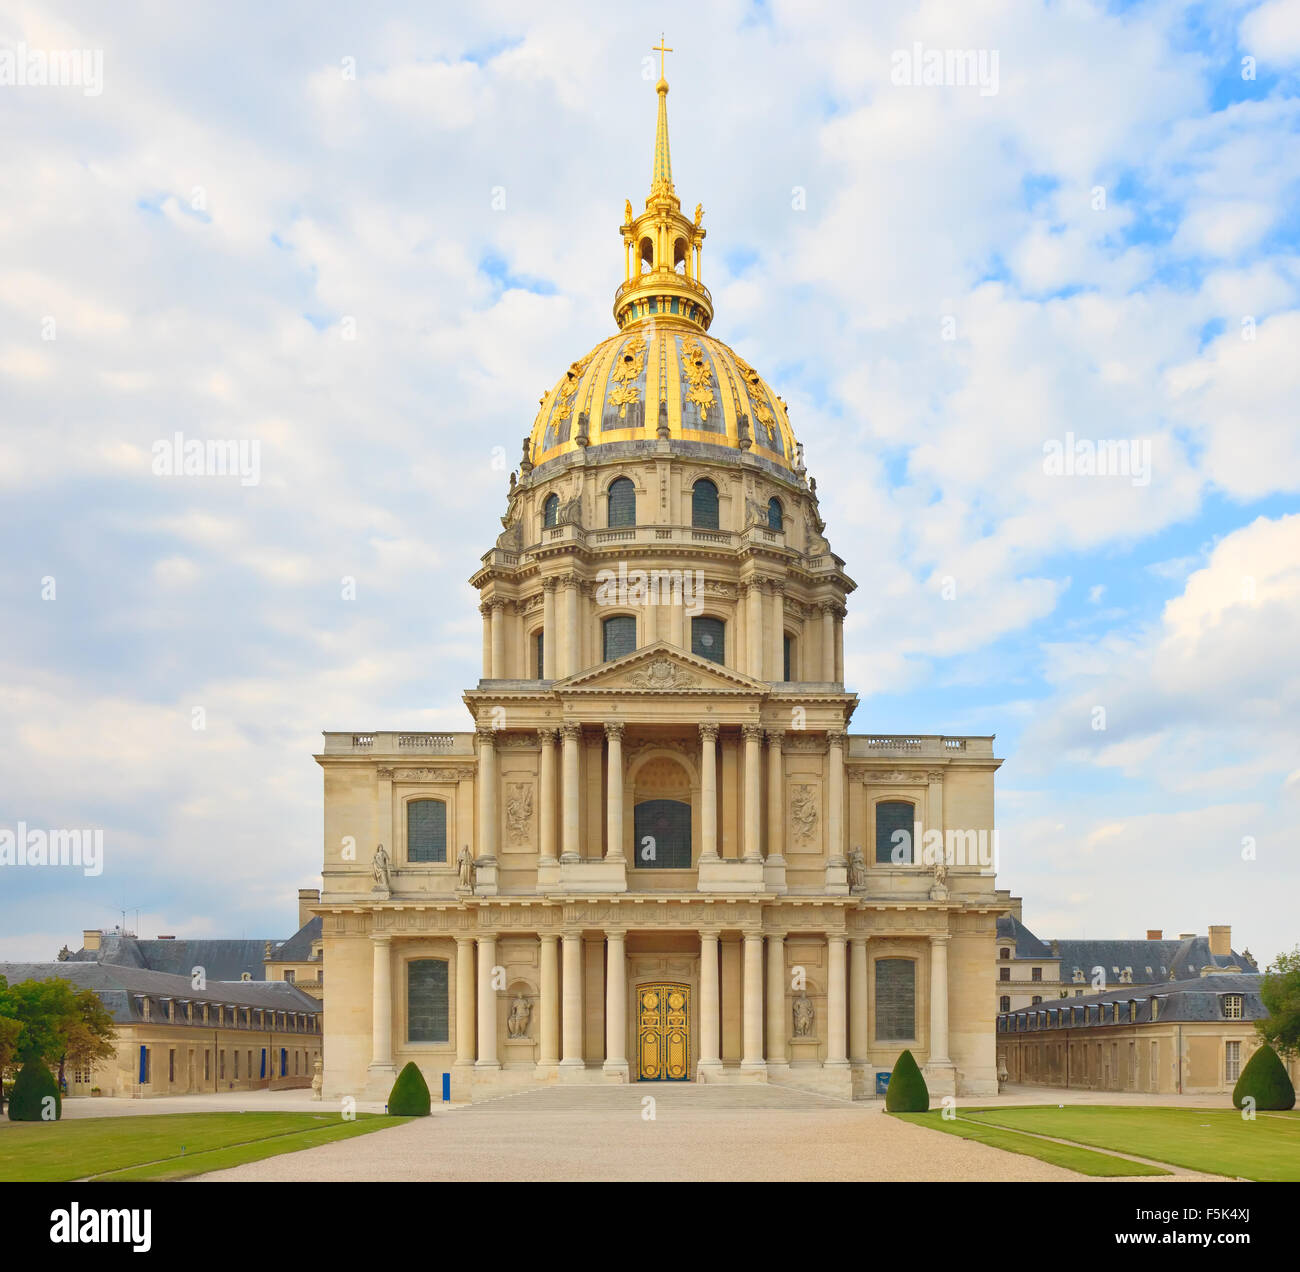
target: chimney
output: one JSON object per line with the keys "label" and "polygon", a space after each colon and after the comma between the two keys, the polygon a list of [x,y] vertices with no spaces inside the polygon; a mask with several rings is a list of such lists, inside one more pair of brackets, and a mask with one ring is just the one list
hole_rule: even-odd
{"label": "chimney", "polygon": [[102,932],[98,929],[87,929],[83,931],[83,948],[87,951],[98,951],[101,947]]}
{"label": "chimney", "polygon": [[1146,933],[1146,939],[1150,941],[1157,941],[1163,939],[1163,931],[1160,929],[1148,929]]}
{"label": "chimney", "polygon": [[1181,932],[1179,935],[1179,940],[1184,940],[1195,939],[1197,935],[1195,932]]}
{"label": "chimney", "polygon": [[1231,925],[1211,925],[1208,930],[1209,945],[1211,954],[1225,957],[1231,955]]}
{"label": "chimney", "polygon": [[299,927],[305,926],[314,916],[311,912],[311,907],[319,904],[320,898],[320,889],[299,889],[298,894],[298,905]]}

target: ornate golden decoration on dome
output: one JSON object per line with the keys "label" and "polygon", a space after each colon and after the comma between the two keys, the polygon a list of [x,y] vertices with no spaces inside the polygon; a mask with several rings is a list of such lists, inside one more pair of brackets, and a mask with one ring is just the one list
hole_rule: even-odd
{"label": "ornate golden decoration on dome", "polygon": [[703,348],[695,338],[690,338],[682,344],[682,371],[689,385],[685,399],[700,406],[701,418],[707,418],[709,411],[716,402],[710,385],[712,374]]}
{"label": "ornate golden decoration on dome", "polygon": [[619,405],[620,418],[625,418],[627,406],[638,401],[640,397],[638,382],[645,366],[646,341],[639,333],[627,341],[611,373],[610,379],[619,383],[609,391],[608,400]]}

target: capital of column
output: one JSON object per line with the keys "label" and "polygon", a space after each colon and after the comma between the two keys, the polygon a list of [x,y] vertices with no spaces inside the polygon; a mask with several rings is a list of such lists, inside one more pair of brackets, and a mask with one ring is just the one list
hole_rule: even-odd
{"label": "capital of column", "polygon": [[493,598],[489,603],[490,608],[494,611],[500,610],[504,612],[508,607],[508,602],[503,598]]}
{"label": "capital of column", "polygon": [[544,593],[553,593],[557,589],[558,581],[556,577],[552,576],[543,579],[541,583],[542,589]]}
{"label": "capital of column", "polygon": [[841,748],[845,745],[846,735],[844,731],[828,730],[826,734],[828,746]]}
{"label": "capital of column", "polygon": [[766,736],[770,747],[780,750],[784,746],[785,730],[775,729],[777,730],[770,729],[766,731]]}
{"label": "capital of column", "polygon": [[701,739],[706,742],[716,741],[720,726],[716,723],[702,723],[698,726]]}
{"label": "capital of column", "polygon": [[482,601],[478,608],[480,615],[485,619],[490,617],[492,606],[491,602],[487,601]]}
{"label": "capital of column", "polygon": [[622,739],[626,725],[622,722],[607,722],[603,725],[606,737],[612,739]]}
{"label": "capital of column", "polygon": [[761,744],[763,737],[764,731],[760,725],[754,724],[743,724],[741,730],[743,739],[748,742],[751,741]]}
{"label": "capital of column", "polygon": [[950,941],[951,933],[931,933],[929,939],[932,946],[946,944]]}
{"label": "capital of column", "polygon": [[561,726],[560,731],[565,739],[581,740],[582,732],[582,724],[575,722],[566,722]]}
{"label": "capital of column", "polygon": [[476,743],[480,745],[487,744],[495,747],[497,731],[489,726],[477,726],[475,730]]}
{"label": "capital of column", "polygon": [[559,729],[552,727],[537,728],[538,741],[543,744],[556,742],[559,735]]}
{"label": "capital of column", "polygon": [[393,939],[391,934],[387,933],[372,933],[370,938],[373,944],[381,946],[391,945]]}

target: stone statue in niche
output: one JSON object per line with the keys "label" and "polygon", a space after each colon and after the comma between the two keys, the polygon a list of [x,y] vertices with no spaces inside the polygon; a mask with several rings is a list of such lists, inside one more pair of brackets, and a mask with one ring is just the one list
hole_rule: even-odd
{"label": "stone statue in niche", "polygon": [[377,847],[372,860],[372,874],[374,881],[373,891],[378,893],[389,894],[391,890],[390,865],[390,858],[381,842]]}
{"label": "stone statue in niche", "polygon": [[864,892],[867,887],[867,869],[862,849],[858,846],[850,850],[848,862],[849,868],[849,880],[851,891],[856,892]]}
{"label": "stone statue in niche", "polygon": [[457,858],[458,880],[459,888],[473,892],[474,878],[475,864],[469,848],[466,844],[460,851]]}
{"label": "stone statue in niche", "polygon": [[793,1010],[794,1038],[811,1038],[815,1015],[814,1006],[806,991],[801,991],[794,997]]}
{"label": "stone statue in niche", "polygon": [[513,998],[507,1020],[508,1034],[509,1039],[525,1039],[528,1035],[528,1030],[531,1014],[531,1004],[525,995],[519,993]]}

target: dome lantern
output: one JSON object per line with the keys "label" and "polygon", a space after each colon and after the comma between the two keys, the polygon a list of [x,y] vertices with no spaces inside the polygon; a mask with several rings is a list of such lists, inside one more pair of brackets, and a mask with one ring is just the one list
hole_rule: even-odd
{"label": "dome lantern", "polygon": [[625,202],[625,222],[620,228],[625,250],[625,279],[615,294],[614,315],[619,328],[649,318],[674,318],[702,330],[707,330],[713,319],[712,296],[700,280],[700,259],[704,237],[702,204],[696,206],[693,220],[684,215],[672,179],[667,113],[668,84],[664,75],[664,55],[670,51],[661,36],[660,45],[653,48],[661,58],[661,76],[656,86],[658,111],[651,185],[643,213],[635,215],[631,199]]}

